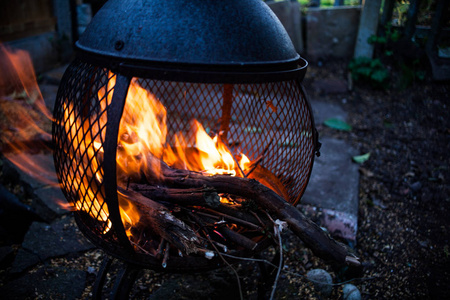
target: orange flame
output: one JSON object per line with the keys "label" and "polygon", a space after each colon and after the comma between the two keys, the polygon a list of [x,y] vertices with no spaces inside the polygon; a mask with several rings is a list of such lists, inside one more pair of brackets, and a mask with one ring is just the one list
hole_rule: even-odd
{"label": "orange flame", "polygon": [[23,50],[11,50],[0,44],[0,66],[2,70],[0,78],[0,111],[2,121],[0,123],[2,134],[2,148],[4,156],[25,173],[39,180],[45,184],[52,185],[57,185],[57,180],[54,171],[47,168],[48,161],[41,159],[37,160],[29,154],[38,151],[50,152],[50,148],[46,144],[51,141],[50,129],[51,127],[51,114],[47,108],[37,83],[33,65],[29,54]]}
{"label": "orange flame", "polygon": [[[161,176],[160,168],[162,160],[172,167],[202,172],[207,175],[224,174],[235,176],[243,176],[241,170],[247,169],[252,162],[242,153],[239,165],[220,136],[210,137],[204,129],[201,123],[196,120],[191,120],[191,129],[189,134],[176,133],[172,137],[168,137],[167,120],[167,112],[163,104],[150,92],[142,87],[137,79],[133,79],[129,88],[119,130],[119,138],[117,156],[118,184],[123,183],[122,179],[131,180],[139,180],[142,173],[153,178]],[[10,116],[6,126],[16,129],[18,134],[11,134],[4,141],[18,153],[4,155],[32,176],[48,184],[56,184],[57,180],[53,171],[46,171],[49,162],[39,163],[34,158],[30,159],[24,152],[28,151],[26,142],[38,134],[50,142],[51,137],[49,133],[52,116],[45,105],[37,83],[30,57],[25,51],[9,51],[0,45],[0,63],[10,66],[0,79],[0,87],[5,87],[8,80],[15,79],[14,87],[21,86],[12,91],[0,90],[0,104],[5,116]],[[107,122],[106,114],[101,115],[96,122],[91,123],[89,119],[81,120],[69,99],[63,104],[64,112],[64,128],[69,140],[73,141],[72,148],[67,154],[74,159],[82,159],[77,170],[68,170],[68,181],[61,184],[68,190],[77,190],[79,200],[72,204],[75,209],[85,212],[105,224],[103,233],[108,232],[112,227],[107,206],[100,187],[103,181],[102,158],[104,136],[100,136]],[[136,207],[129,201],[119,200],[122,221],[130,238],[132,227],[139,222],[140,215]],[[98,90],[98,99],[103,99],[100,103],[101,111],[105,111],[111,102],[116,79],[115,75],[110,72],[108,84]],[[78,158],[75,150],[84,154]],[[8,109],[14,109],[17,113],[9,113]]]}
{"label": "orange flame", "polygon": [[[172,138],[173,143],[171,147],[167,127],[167,112],[164,106],[152,93],[140,86],[138,80],[133,79],[129,88],[119,130],[119,141],[117,154],[118,180],[123,184],[132,180],[139,180],[142,172],[152,178],[159,178],[161,174],[160,170],[162,161],[175,168],[202,172],[209,175],[224,174],[235,176],[242,176],[235,160],[225,144],[220,139],[217,135],[213,138],[208,135],[201,124],[195,119],[191,121],[191,134],[176,133]],[[132,204],[127,202],[121,209],[122,221],[129,226],[136,224],[140,218],[138,210],[133,208]],[[251,163],[247,156],[241,153],[240,168],[244,170],[249,167]],[[99,100],[104,96],[104,91],[99,91]]]}

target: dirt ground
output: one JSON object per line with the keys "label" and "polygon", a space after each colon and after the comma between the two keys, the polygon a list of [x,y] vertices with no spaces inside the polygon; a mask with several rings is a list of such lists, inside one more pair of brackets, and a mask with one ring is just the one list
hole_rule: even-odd
{"label": "dirt ground", "polygon": [[[340,104],[349,113],[348,120],[353,129],[348,132],[339,131],[317,124],[320,134],[345,139],[361,153],[370,153],[370,158],[360,166],[360,180],[359,193],[360,203],[357,242],[353,247],[356,255],[362,260],[363,269],[357,272],[342,268],[336,268],[314,256],[297,238],[288,233],[283,235],[284,262],[274,299],[321,299],[305,276],[310,269],[319,268],[325,269],[332,275],[334,284],[330,299],[343,299],[342,282],[349,282],[357,286],[361,292],[363,299],[447,299],[450,295],[450,251],[449,247],[450,203],[450,189],[447,183],[450,176],[450,157],[447,152],[450,147],[450,116],[449,112],[450,84],[427,81],[414,83],[411,87],[401,90],[374,90],[369,87],[354,86],[352,90],[339,93],[326,93],[310,88],[323,79],[340,82],[347,80],[346,63],[337,63],[309,67],[304,83],[311,98]],[[256,262],[244,262],[234,267],[240,278],[240,289],[234,272],[229,268],[201,274],[178,275],[162,274],[147,270],[141,273],[131,292],[131,299],[239,299],[239,288],[245,299],[256,299],[260,270]],[[87,273],[86,286],[82,299],[88,298],[91,294],[95,275],[105,254],[99,250],[91,250],[85,253],[52,259],[46,262],[42,278],[49,276],[47,270],[61,267],[82,270]],[[272,257],[275,249],[270,248],[261,256]],[[36,295],[29,298],[46,299],[45,295]],[[40,264],[31,272],[39,272]],[[266,286],[268,296],[272,288]]]}
{"label": "dirt ground", "polygon": [[[387,91],[373,90],[368,87],[355,87],[349,94],[331,95],[322,95],[313,92],[312,97],[318,97],[324,100],[342,103],[345,110],[349,112],[349,122],[353,128],[349,133],[338,133],[339,137],[346,139],[362,153],[371,153],[370,159],[360,166],[360,207],[356,251],[363,262],[364,268],[362,279],[352,282],[360,288],[364,299],[444,299],[450,297],[450,254],[449,250],[450,200],[449,178],[450,120],[449,106],[450,83],[424,81],[402,90],[395,89]],[[305,85],[324,78],[345,78],[345,66],[337,64],[321,67],[310,67]],[[331,134],[337,134],[319,124],[319,130]]]}

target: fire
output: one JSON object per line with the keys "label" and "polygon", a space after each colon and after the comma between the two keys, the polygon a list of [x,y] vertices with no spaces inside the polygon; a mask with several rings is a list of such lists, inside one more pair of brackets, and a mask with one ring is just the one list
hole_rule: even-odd
{"label": "fire", "polygon": [[1,119],[0,126],[2,130],[2,148],[4,156],[24,172],[33,177],[48,185],[57,185],[57,180],[53,171],[49,171],[46,166],[49,162],[42,159],[38,160],[31,158],[29,153],[36,153],[36,151],[51,152],[47,144],[51,141],[50,129],[51,127],[51,114],[46,106],[38,85],[30,56],[26,51],[8,49],[0,43],[0,64],[2,71],[0,78],[0,105]]}
{"label": "fire", "polygon": [[[169,136],[167,126],[167,112],[164,106],[156,96],[141,86],[139,80],[133,79],[130,84],[119,129],[119,139],[117,151],[117,161],[118,185],[124,187],[129,181],[139,181],[141,174],[156,179],[161,175],[160,169],[162,161],[173,168],[184,169],[201,172],[206,175],[225,174],[232,176],[244,176],[245,170],[250,167],[251,161],[242,153],[237,154],[240,158],[239,162],[231,152],[219,133],[211,138],[199,121],[193,119],[187,133],[179,132]],[[25,51],[9,51],[0,45],[1,63],[12,67],[0,79],[1,88],[9,85],[5,80],[15,79],[13,90],[1,92],[2,100],[0,104],[5,116],[11,116],[8,125],[15,128],[15,132],[2,139],[12,149],[11,154],[5,153],[6,157],[15,163],[26,172],[48,184],[57,185],[56,175],[46,170],[45,164],[29,158],[25,153],[31,150],[26,143],[37,136],[46,141],[51,141],[50,131],[51,115],[46,107],[37,83],[30,57]],[[112,228],[102,186],[104,173],[102,167],[104,133],[107,122],[107,114],[100,115],[94,122],[89,118],[82,118],[70,98],[63,103],[64,121],[63,128],[71,144],[65,150],[69,159],[77,162],[77,168],[68,168],[65,180],[61,183],[66,191],[76,191],[76,199],[72,205],[73,209],[84,212],[104,224],[102,233],[107,233]],[[132,237],[131,228],[139,222],[140,216],[137,208],[130,202],[119,196],[119,202],[122,221],[127,231],[128,236]],[[112,100],[116,77],[111,71],[108,76],[108,83],[97,91],[100,111],[106,111]],[[8,112],[8,105],[11,101],[3,99],[12,99],[16,111],[20,107],[15,114]]]}
{"label": "fire", "polygon": [[[224,174],[235,176],[244,176],[237,170],[244,170],[252,164],[246,155],[241,154],[239,168],[236,161],[224,142],[220,139],[219,135],[211,137],[207,134],[201,123],[194,119],[191,122],[190,134],[176,133],[171,139],[168,134],[167,123],[167,112],[164,106],[152,93],[140,86],[137,80],[133,79],[129,87],[125,105],[119,129],[119,141],[117,154],[118,182],[124,186],[131,180],[139,180],[142,171],[147,178],[159,178],[160,174],[161,161],[175,168],[202,172],[209,175]],[[134,208],[132,204],[121,198],[121,216],[130,237],[130,227],[138,223],[140,218],[138,210]],[[98,95],[100,100],[104,95],[104,91],[100,90]]]}
{"label": "fire", "polygon": [[[243,176],[238,172],[239,168],[235,159],[224,142],[220,138],[219,134],[211,137],[207,134],[201,123],[194,119],[191,122],[191,134],[175,133],[172,145],[167,132],[167,113],[165,107],[153,94],[141,87],[137,81],[133,79],[129,89],[119,131],[119,147],[117,161],[121,175],[132,179],[139,175],[141,171],[152,177],[160,177],[160,162],[163,161],[170,166],[182,169],[202,172],[209,175],[224,174],[235,176]],[[241,160],[238,165],[243,169],[250,165],[250,159],[241,153]]]}

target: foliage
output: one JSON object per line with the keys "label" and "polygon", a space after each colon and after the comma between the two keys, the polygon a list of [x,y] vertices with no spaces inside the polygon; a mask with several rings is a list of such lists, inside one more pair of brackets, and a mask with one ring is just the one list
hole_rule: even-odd
{"label": "foliage", "polygon": [[351,131],[352,130],[352,126],[344,121],[341,120],[336,118],[331,118],[324,121],[324,125],[337,130],[347,131]]}
{"label": "foliage", "polygon": [[[321,0],[320,2],[320,6],[323,7],[329,7],[334,6],[334,4],[335,0]],[[360,1],[358,0],[344,0],[344,6],[349,6],[360,5]],[[306,7],[309,6],[309,5],[311,1],[309,0],[297,0],[301,5]]]}
{"label": "foliage", "polygon": [[406,22],[406,17],[408,9],[410,4],[408,0],[400,0],[396,2],[394,10],[394,15],[398,16],[397,17],[396,21],[399,26],[403,26]]}
{"label": "foliage", "polygon": [[349,65],[349,69],[351,73],[352,79],[356,81],[365,82],[376,88],[386,89],[388,87],[390,75],[389,71],[379,58],[373,59],[365,57],[359,57],[352,60]]}
{"label": "foliage", "polygon": [[[395,27],[389,24],[384,29],[379,35],[372,35],[367,42],[375,45],[375,59],[365,58],[357,58],[352,60],[348,66],[354,80],[368,83],[375,88],[380,88],[385,89],[389,87],[394,87],[402,89],[406,88],[414,82],[418,80],[424,80],[426,75],[423,56],[423,49],[424,45],[421,45],[418,40],[407,41],[402,34],[401,28]],[[389,80],[392,78],[396,80]]]}
{"label": "foliage", "polygon": [[361,164],[368,160],[370,157],[371,153],[369,152],[361,155],[353,156],[352,159],[354,162]]}

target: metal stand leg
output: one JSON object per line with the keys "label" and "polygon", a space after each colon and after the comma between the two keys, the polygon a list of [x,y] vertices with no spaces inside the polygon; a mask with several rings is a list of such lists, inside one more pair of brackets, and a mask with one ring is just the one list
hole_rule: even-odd
{"label": "metal stand leg", "polygon": [[[120,269],[117,274],[116,280],[112,289],[110,295],[109,299],[114,300],[128,299],[131,289],[134,284],[140,269],[133,265],[126,263],[122,263],[122,267]],[[103,290],[107,273],[110,271],[113,259],[107,256],[103,261],[94,284],[93,291],[92,299],[97,300],[102,300]]]}
{"label": "metal stand leg", "polygon": [[110,267],[112,263],[112,259],[110,257],[106,256],[102,263],[102,264],[98,273],[97,276],[93,289],[93,294],[92,298],[96,300],[101,300],[102,294],[102,290],[105,283],[106,276]]}
{"label": "metal stand leg", "polygon": [[110,299],[114,300],[129,299],[129,295],[132,287],[134,284],[138,274],[139,270],[135,266],[125,263],[124,264],[125,266],[120,271],[117,276],[113,289],[111,293]]}

